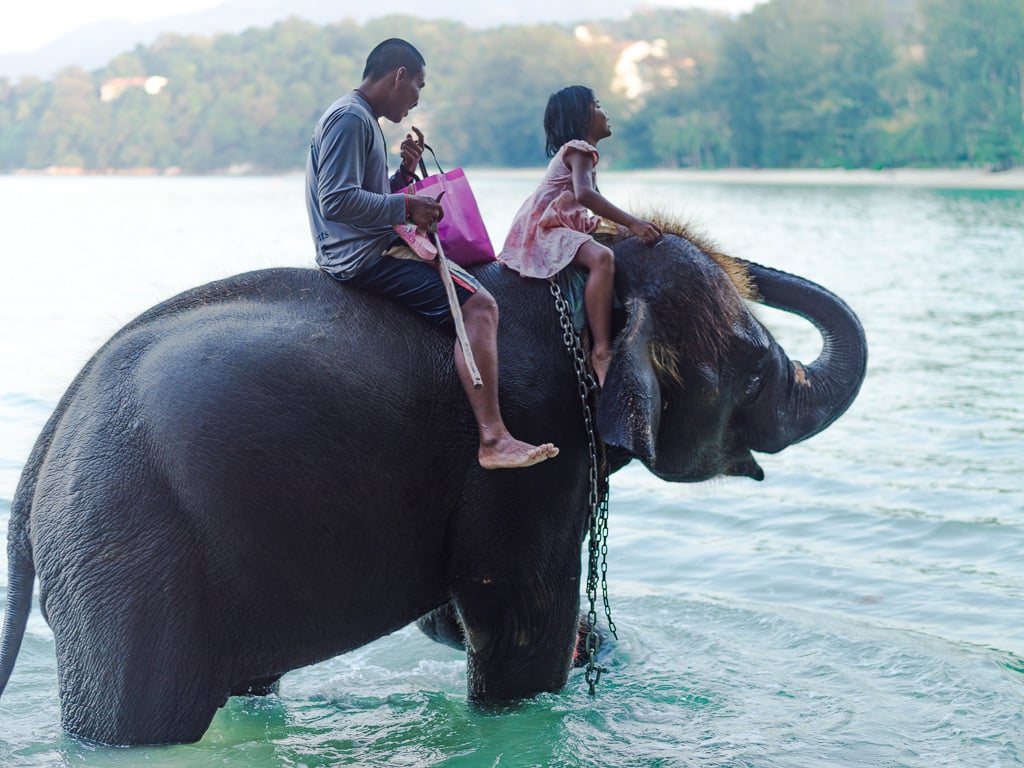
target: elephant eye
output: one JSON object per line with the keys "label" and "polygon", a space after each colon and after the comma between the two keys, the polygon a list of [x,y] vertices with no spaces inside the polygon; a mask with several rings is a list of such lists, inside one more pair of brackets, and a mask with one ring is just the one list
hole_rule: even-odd
{"label": "elephant eye", "polygon": [[759,361],[757,365],[748,373],[743,381],[741,398],[744,403],[748,403],[756,399],[760,392],[764,384],[764,365],[763,361]]}

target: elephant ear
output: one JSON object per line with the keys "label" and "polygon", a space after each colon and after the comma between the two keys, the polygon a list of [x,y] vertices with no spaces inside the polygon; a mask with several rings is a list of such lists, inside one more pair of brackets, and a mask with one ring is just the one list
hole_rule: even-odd
{"label": "elephant ear", "polygon": [[615,342],[612,361],[599,400],[597,412],[597,427],[605,443],[625,449],[633,456],[649,462],[655,459],[655,446],[661,410],[661,398],[650,349],[653,327],[650,309],[645,301],[634,297],[626,303],[627,323]]}

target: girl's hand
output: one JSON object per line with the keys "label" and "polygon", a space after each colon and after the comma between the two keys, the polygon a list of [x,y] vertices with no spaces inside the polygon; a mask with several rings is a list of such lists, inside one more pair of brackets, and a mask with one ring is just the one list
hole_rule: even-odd
{"label": "girl's hand", "polygon": [[663,235],[662,231],[653,223],[645,220],[635,219],[628,225],[628,229],[631,234],[637,237],[644,243],[648,245],[653,245],[660,241]]}

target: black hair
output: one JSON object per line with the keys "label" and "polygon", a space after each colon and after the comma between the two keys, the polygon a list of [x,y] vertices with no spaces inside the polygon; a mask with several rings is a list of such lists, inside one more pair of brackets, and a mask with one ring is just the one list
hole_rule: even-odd
{"label": "black hair", "polygon": [[581,85],[573,85],[561,89],[549,97],[544,117],[544,127],[546,135],[546,155],[552,158],[564,144],[571,140],[585,138],[590,126],[596,102],[596,98],[592,89]]}
{"label": "black hair", "polygon": [[378,44],[368,55],[362,78],[377,80],[400,67],[404,67],[412,73],[419,73],[425,66],[425,59],[412,44],[400,38],[390,38]]}

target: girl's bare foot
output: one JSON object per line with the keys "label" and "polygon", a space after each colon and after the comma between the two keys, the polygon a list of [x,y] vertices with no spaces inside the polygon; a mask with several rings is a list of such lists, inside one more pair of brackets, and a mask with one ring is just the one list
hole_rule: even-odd
{"label": "girl's bare foot", "polygon": [[557,447],[550,443],[546,443],[536,446],[520,441],[509,436],[489,446],[481,445],[478,454],[478,460],[481,466],[486,469],[518,468],[531,466],[556,456],[559,452]]}

